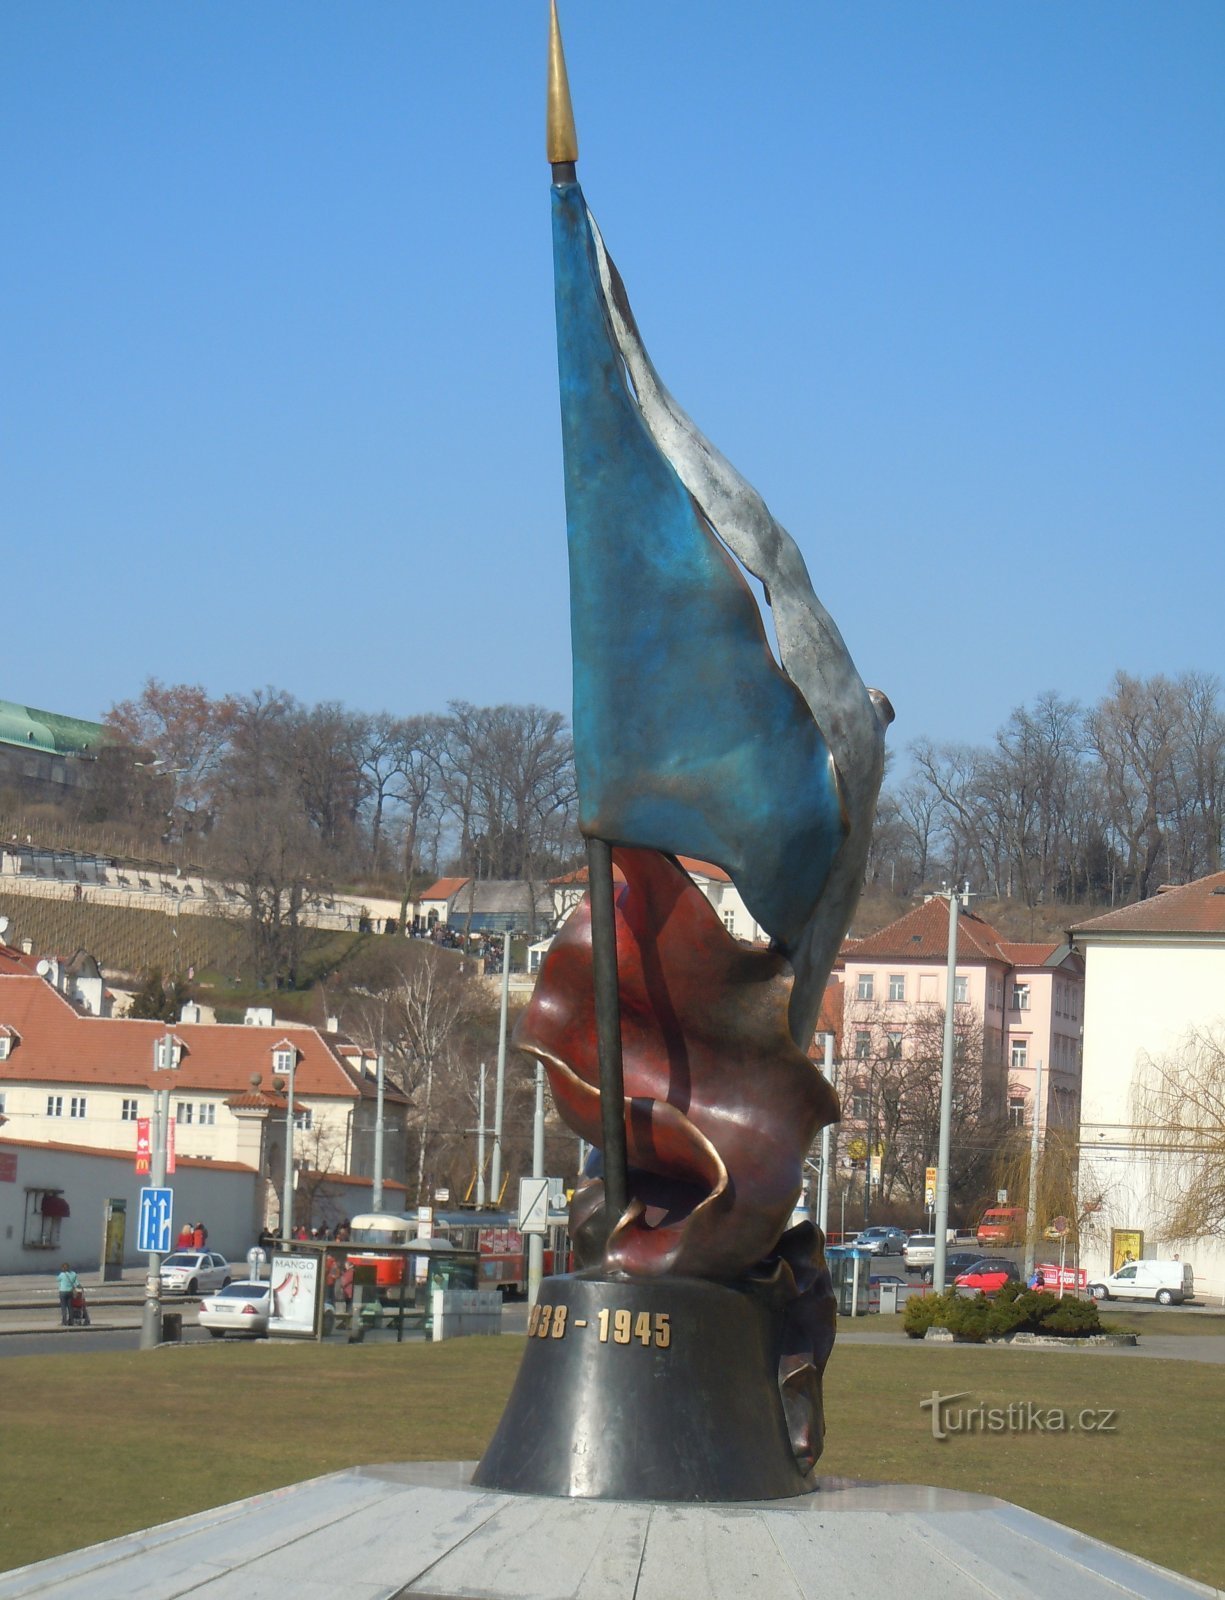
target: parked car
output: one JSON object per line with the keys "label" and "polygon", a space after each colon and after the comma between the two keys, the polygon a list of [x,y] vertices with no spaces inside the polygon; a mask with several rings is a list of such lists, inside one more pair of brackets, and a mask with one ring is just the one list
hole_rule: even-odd
{"label": "parked car", "polygon": [[1019,1242],[1024,1238],[1025,1221],[1024,1214],[1019,1207],[998,1206],[986,1209],[976,1229],[976,1237],[980,1245],[992,1244],[1007,1245]]}
{"label": "parked car", "polygon": [[1153,1300],[1162,1305],[1179,1304],[1192,1298],[1194,1293],[1194,1274],[1191,1264],[1177,1261],[1152,1259],[1127,1263],[1115,1273],[1089,1284],[1089,1292],[1096,1299],[1128,1298]]}
{"label": "parked car", "polygon": [[906,1280],[895,1274],[870,1275],[869,1282],[869,1287],[878,1287],[888,1285],[893,1285],[899,1287],[907,1287]]}
{"label": "parked car", "polygon": [[220,1289],[232,1281],[232,1274],[229,1264],[223,1256],[211,1252],[177,1251],[163,1258],[160,1269],[161,1290],[165,1293],[183,1293],[192,1295]]}
{"label": "parked car", "polygon": [[1015,1263],[1005,1258],[997,1257],[987,1257],[973,1262],[953,1280],[957,1290],[970,1293],[980,1291],[986,1294],[994,1294],[1007,1282],[1020,1282],[1020,1273]]}
{"label": "parked car", "polygon": [[[946,1288],[955,1282],[959,1275],[967,1271],[982,1259],[981,1252],[951,1251],[946,1253],[944,1285]],[[934,1281],[934,1262],[920,1269],[921,1283],[930,1284]]]}
{"label": "parked car", "polygon": [[879,1255],[900,1254],[908,1238],[903,1230],[897,1227],[875,1226],[862,1230],[853,1243],[861,1248],[869,1250],[872,1254]]}
{"label": "parked car", "polygon": [[[198,1324],[207,1329],[213,1338],[222,1338],[227,1333],[258,1337],[267,1333],[270,1310],[268,1280],[239,1280],[231,1282],[218,1293],[201,1300],[198,1316]],[[323,1316],[323,1331],[325,1335],[334,1331],[335,1311],[331,1302],[325,1302]]]}

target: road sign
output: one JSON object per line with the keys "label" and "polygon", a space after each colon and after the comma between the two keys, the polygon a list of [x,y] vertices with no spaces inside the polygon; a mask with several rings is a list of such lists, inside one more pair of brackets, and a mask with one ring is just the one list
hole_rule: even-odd
{"label": "road sign", "polygon": [[140,1191],[140,1208],[137,1249],[142,1253],[168,1253],[171,1248],[173,1190],[169,1187],[142,1187]]}
{"label": "road sign", "polygon": [[1008,1190],[1002,1188],[997,1190],[997,1204],[1002,1206],[1006,1204],[1008,1200]]}
{"label": "road sign", "polygon": [[546,1178],[524,1178],[520,1180],[518,1228],[522,1234],[546,1234],[548,1225],[550,1180]]}
{"label": "road sign", "polygon": [[1069,1231],[1070,1224],[1069,1219],[1065,1216],[1058,1216],[1053,1221],[1051,1225],[1051,1231],[1057,1236],[1061,1236],[1065,1234]]}

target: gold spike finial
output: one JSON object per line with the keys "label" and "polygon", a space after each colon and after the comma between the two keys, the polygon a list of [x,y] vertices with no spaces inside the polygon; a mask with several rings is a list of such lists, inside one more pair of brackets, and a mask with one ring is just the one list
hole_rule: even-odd
{"label": "gold spike finial", "polygon": [[546,134],[547,158],[553,164],[576,162],[578,157],[578,144],[557,11],[556,0],[550,0],[550,13]]}

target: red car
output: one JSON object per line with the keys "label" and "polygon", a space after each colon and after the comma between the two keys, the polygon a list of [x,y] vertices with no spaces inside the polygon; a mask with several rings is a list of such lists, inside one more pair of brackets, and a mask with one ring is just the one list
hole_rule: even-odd
{"label": "red car", "polygon": [[1020,1282],[1020,1274],[1015,1264],[1004,1258],[982,1258],[954,1279],[955,1288],[968,1292],[980,1291],[988,1295],[996,1293],[1007,1282]]}

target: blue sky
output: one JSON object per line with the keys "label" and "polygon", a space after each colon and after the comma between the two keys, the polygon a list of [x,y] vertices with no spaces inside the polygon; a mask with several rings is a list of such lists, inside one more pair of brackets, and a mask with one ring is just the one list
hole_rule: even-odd
{"label": "blue sky", "polygon": [[[569,706],[569,641],[543,116],[545,0],[370,3],[8,0],[0,17],[0,180],[6,240],[0,255],[0,592],[5,597],[0,697],[92,717],[154,676],[240,692],[272,682],[308,699],[412,713],[459,698]],[[580,175],[665,382],[795,534],[866,679],[889,692],[899,713],[892,739],[985,740],[1013,706],[1048,688],[1096,699],[1118,665],[1139,673],[1221,667],[1225,396],[1225,8],[1213,3],[825,3],[821,0],[563,0],[562,17],[581,145]]]}

